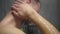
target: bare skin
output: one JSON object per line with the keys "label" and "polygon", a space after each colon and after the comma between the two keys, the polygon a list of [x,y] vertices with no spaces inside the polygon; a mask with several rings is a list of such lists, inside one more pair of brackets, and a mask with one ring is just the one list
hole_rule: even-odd
{"label": "bare skin", "polygon": [[[12,11],[15,11],[15,10],[12,10],[5,16],[5,18],[2,20],[0,24],[4,24],[4,25],[9,23],[11,23],[12,25],[16,26],[16,24],[19,24],[18,26],[19,27],[20,24],[19,24],[21,20],[23,20],[24,17],[23,16],[20,16],[21,18],[20,19],[14,15],[14,16],[11,13]],[[33,3],[31,3],[28,0],[23,0],[25,3],[27,3],[34,8],[36,10],[38,10],[40,6],[40,4],[38,3],[33,5]],[[13,4],[14,4],[22,0],[19,0]],[[4,22],[6,22],[4,23]],[[22,18],[23,17],[23,18]]]}
{"label": "bare skin", "polygon": [[[14,16],[11,14],[12,10],[5,16],[5,18],[1,21],[0,26],[0,34],[26,34],[19,29],[15,27],[19,27],[20,25],[21,20],[23,20],[23,18],[21,19],[22,18],[19,19],[18,17]],[[31,4],[28,2],[30,1],[25,1],[27,0],[23,1],[27,3],[31,5],[30,6],[33,6],[33,9],[34,7],[36,9],[35,6],[34,6],[33,5],[31,2]],[[37,3],[36,5],[38,6]],[[14,9],[13,11],[15,11]],[[19,2],[19,1],[18,0],[18,2]],[[38,7],[37,6],[37,8],[38,8]],[[21,15],[21,17],[22,17],[22,16]],[[12,33],[12,31],[13,31],[13,32]]]}
{"label": "bare skin", "polygon": [[[44,18],[42,18],[42,16],[40,16],[36,11],[37,11],[27,4],[21,4],[21,5],[19,5],[19,6],[16,4],[16,5],[15,4],[13,8],[17,11],[18,11],[17,13],[15,11],[13,11],[15,15],[16,15],[20,17],[20,14],[21,16],[27,16],[27,18],[31,19],[39,27],[39,29],[41,29],[42,32],[43,32],[43,34],[58,34],[58,32],[57,29],[55,29],[55,27],[52,26],[52,27],[50,27],[51,25],[49,22],[44,19]],[[18,29],[15,26],[16,23],[15,23],[15,21],[14,21],[15,19],[13,18],[13,16],[11,15],[11,13],[9,14],[9,16],[5,17],[5,19],[3,19],[3,21],[0,22],[4,25],[0,28],[0,34],[5,34],[6,33],[6,34],[26,34],[20,30]],[[7,18],[8,17],[9,21],[7,21],[5,22],[5,21]],[[22,7],[17,9],[16,6],[21,7]],[[44,24],[44,22],[43,21],[45,21],[46,24]],[[46,26],[49,26],[49,27],[46,27]],[[28,7],[27,9],[26,6]],[[35,20],[36,17],[37,19]],[[21,9],[23,9],[22,11]],[[8,25],[6,25],[7,23]],[[47,23],[48,25],[46,25]],[[5,27],[3,27],[5,25]],[[44,27],[43,25],[45,25]],[[51,29],[50,31],[49,29]],[[52,30],[54,30],[53,32]],[[26,8],[26,9],[23,8]],[[30,8],[28,9],[28,8]],[[23,10],[25,10],[23,11]],[[18,13],[18,12],[20,12]],[[41,18],[41,20],[40,19]],[[13,19],[11,20],[11,19]],[[12,23],[10,24],[10,23]],[[12,25],[12,24],[14,24]],[[12,32],[12,31],[14,31]],[[45,31],[47,31],[45,32]],[[25,6],[24,5],[25,5]],[[20,10],[19,9],[20,9]],[[31,9],[31,10],[30,9]],[[26,11],[27,11],[27,12]],[[18,14],[18,15],[17,14]],[[10,17],[9,16],[10,16]],[[11,17],[12,16],[12,17]],[[37,17],[38,17],[38,18]],[[38,20],[38,21],[37,21]],[[5,22],[5,23],[4,22]],[[4,23],[4,24],[3,24]],[[49,24],[50,24],[50,25]],[[52,32],[51,31],[52,31]],[[1,33],[2,32],[2,33]]]}
{"label": "bare skin", "polygon": [[[33,24],[36,24],[38,28],[42,31],[42,34],[59,34],[59,31],[49,22],[36,12],[31,6],[26,3],[21,2],[23,3],[19,5],[18,3],[13,6],[13,8],[18,12],[14,12],[15,15],[20,16],[18,15],[25,16],[30,19],[35,23]],[[17,6],[17,7],[16,8],[16,6]],[[25,9],[24,10],[24,8],[25,8]],[[23,10],[22,11],[22,9],[23,9]],[[43,25],[44,25],[44,26],[43,27]]]}

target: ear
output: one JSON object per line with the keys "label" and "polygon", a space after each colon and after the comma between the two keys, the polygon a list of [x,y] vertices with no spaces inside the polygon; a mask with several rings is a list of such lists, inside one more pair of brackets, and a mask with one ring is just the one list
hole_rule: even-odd
{"label": "ear", "polygon": [[33,1],[31,0],[30,0],[25,1],[29,4]]}

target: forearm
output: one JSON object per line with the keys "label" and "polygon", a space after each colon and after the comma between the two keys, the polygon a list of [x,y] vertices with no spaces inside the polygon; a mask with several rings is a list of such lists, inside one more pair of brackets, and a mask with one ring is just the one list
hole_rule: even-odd
{"label": "forearm", "polygon": [[57,29],[49,22],[36,12],[32,12],[34,13],[28,16],[38,27],[42,32],[44,34],[58,34],[59,33]]}

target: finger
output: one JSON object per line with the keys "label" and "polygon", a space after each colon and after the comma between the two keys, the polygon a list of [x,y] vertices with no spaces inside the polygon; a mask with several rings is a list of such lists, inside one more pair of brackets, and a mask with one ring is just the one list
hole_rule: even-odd
{"label": "finger", "polygon": [[14,16],[18,16],[19,17],[18,13],[16,11],[12,11],[12,13]]}
{"label": "finger", "polygon": [[14,7],[19,8],[19,5],[18,4],[14,4],[11,6],[16,6]]}
{"label": "finger", "polygon": [[13,14],[17,16],[23,16],[23,13],[20,11],[18,11],[12,10],[12,14]]}
{"label": "finger", "polygon": [[21,3],[18,2],[13,3],[19,5]]}
{"label": "finger", "polygon": [[14,7],[16,6],[11,6],[11,10],[19,11],[18,10],[18,8]]}
{"label": "finger", "polygon": [[22,8],[22,4],[21,6],[16,4],[15,4],[11,7],[16,10],[21,10]]}
{"label": "finger", "polygon": [[23,3],[23,1],[21,0],[15,0],[16,2]]}
{"label": "finger", "polygon": [[22,15],[21,15],[15,11],[12,11],[13,16],[20,18],[18,19],[23,19]]}

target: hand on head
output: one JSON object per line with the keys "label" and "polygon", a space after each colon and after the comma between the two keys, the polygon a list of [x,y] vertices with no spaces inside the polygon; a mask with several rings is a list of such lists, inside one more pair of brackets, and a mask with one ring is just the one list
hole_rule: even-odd
{"label": "hand on head", "polygon": [[16,20],[20,21],[18,20],[20,19],[21,20],[25,20],[26,16],[31,14],[31,15],[35,12],[33,11],[38,11],[38,10],[40,6],[38,5],[41,5],[37,2],[38,3],[34,3],[37,1],[31,2],[34,0],[22,0],[24,1],[20,0],[15,0],[15,1],[11,8],[13,10],[12,14],[13,12],[14,17],[15,17],[19,18],[19,19],[14,19]]}
{"label": "hand on head", "polygon": [[[33,13],[35,12],[32,12],[36,9],[37,10],[39,10],[35,8],[37,5],[33,7],[32,6],[34,5],[31,0],[27,0],[29,1],[25,0],[25,2],[24,2],[20,0],[16,0],[12,7],[13,10],[15,10],[13,13],[21,18],[23,17],[27,17],[25,16]],[[30,3],[30,5],[28,1],[32,2]],[[28,3],[27,4],[27,2],[28,2]],[[37,6],[37,8],[38,8],[38,7]]]}

